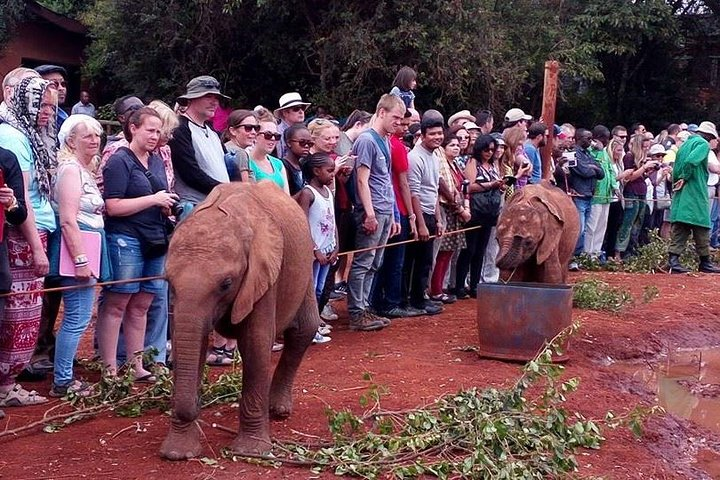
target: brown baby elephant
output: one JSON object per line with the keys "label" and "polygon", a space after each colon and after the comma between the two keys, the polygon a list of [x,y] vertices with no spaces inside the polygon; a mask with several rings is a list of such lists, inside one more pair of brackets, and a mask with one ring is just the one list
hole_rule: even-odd
{"label": "brown baby elephant", "polygon": [[[256,454],[270,450],[269,416],[287,417],[292,411],[291,391],[297,369],[320,323],[320,319],[312,282],[313,246],[306,217],[296,202],[269,181],[257,184],[234,183],[218,186],[177,228],[169,246],[166,271],[174,298],[173,348],[174,370],[174,392],[171,428],[161,448],[161,456],[173,460],[193,458],[201,453],[200,431],[196,422],[200,408],[198,394],[209,334],[213,328],[225,337],[237,339],[243,367],[243,383],[239,406],[239,432],[231,446],[234,453]],[[283,333],[284,349],[273,375],[271,352],[276,333]]]}
{"label": "brown baby elephant", "polygon": [[501,271],[501,279],[521,282],[534,282],[556,284],[564,284],[567,280],[568,265],[573,253],[580,233],[579,216],[572,200],[565,192],[545,180],[539,184],[527,186],[515,193],[503,208],[497,223],[497,237],[500,248],[496,262]]}

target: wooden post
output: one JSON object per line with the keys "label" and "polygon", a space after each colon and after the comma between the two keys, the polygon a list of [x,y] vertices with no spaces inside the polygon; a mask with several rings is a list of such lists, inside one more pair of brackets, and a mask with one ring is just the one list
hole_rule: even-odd
{"label": "wooden post", "polygon": [[548,134],[546,144],[541,150],[543,179],[552,179],[552,152],[554,136],[554,129],[558,84],[559,70],[560,66],[558,61],[553,60],[545,62],[543,97],[543,102],[541,118],[543,122],[548,128]]}

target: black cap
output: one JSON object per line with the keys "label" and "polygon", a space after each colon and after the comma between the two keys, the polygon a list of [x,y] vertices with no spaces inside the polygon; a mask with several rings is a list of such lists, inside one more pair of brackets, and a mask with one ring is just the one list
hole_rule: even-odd
{"label": "black cap", "polygon": [[36,67],[34,70],[42,76],[49,74],[56,73],[60,73],[63,77],[67,78],[67,70],[63,67],[56,65],[52,65],[47,64]]}

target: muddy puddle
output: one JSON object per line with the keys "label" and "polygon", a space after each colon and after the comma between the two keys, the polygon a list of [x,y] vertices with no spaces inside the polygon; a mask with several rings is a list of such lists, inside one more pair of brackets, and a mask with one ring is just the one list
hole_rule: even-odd
{"label": "muddy puddle", "polygon": [[[640,368],[636,363],[617,366],[631,373],[634,379],[640,381],[656,393],[658,403],[668,412],[720,434],[720,347],[699,349],[675,349],[666,357],[655,364],[649,363]],[[709,449],[699,450],[696,459],[696,466],[704,470],[714,478],[720,479],[720,454]]]}

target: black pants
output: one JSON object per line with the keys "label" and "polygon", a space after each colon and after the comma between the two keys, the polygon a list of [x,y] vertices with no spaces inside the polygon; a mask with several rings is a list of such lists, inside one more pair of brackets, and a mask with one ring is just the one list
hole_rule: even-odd
{"label": "black pants", "polygon": [[457,259],[455,286],[458,292],[464,288],[465,282],[469,270],[470,274],[470,292],[476,292],[484,259],[485,252],[489,242],[492,228],[496,223],[496,217],[494,221],[472,221],[467,224],[465,228],[474,227],[480,225],[481,228],[465,232],[467,247],[461,251]]}
{"label": "black pants", "polygon": [[616,248],[616,243],[617,235],[623,220],[624,211],[620,202],[618,201],[610,204],[607,227],[603,245],[603,250],[608,257],[614,255]]}
{"label": "black pants", "polygon": [[[424,295],[427,288],[433,261],[433,250],[434,240],[413,242],[409,244],[406,249],[404,271],[409,279],[409,288],[410,304],[416,308],[420,308],[424,306],[425,300]],[[430,235],[435,235],[437,231],[436,219],[434,215],[430,215],[423,213],[423,219]]]}

